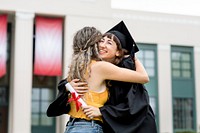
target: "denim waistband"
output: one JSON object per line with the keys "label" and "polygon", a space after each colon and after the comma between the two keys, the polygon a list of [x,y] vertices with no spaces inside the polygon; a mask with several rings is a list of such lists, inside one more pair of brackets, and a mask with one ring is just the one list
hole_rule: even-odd
{"label": "denim waistband", "polygon": [[97,124],[101,126],[104,124],[100,121],[98,120],[89,120],[78,118],[74,118],[70,117],[69,119],[69,123],[70,121],[72,125],[76,122],[90,122],[93,126],[93,124]]}

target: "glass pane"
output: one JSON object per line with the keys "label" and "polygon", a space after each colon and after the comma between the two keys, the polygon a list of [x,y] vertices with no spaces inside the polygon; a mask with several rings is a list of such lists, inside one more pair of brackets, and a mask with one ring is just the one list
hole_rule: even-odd
{"label": "glass pane", "polygon": [[154,68],[154,60],[146,59],[145,62],[145,64],[144,64],[146,68],[149,67]]}
{"label": "glass pane", "polygon": [[178,60],[176,61],[180,60],[180,58],[181,54],[178,52],[172,52],[172,60]]}
{"label": "glass pane", "polygon": [[183,71],[182,72],[183,77],[188,78],[192,77],[191,76],[191,72],[189,71],[185,71],[187,70]]}
{"label": "glass pane", "polygon": [[32,99],[35,100],[39,100],[40,98],[39,99],[40,95],[40,89],[38,88],[33,88],[32,91]]}
{"label": "glass pane", "polygon": [[154,59],[154,52],[151,50],[146,50],[145,53],[145,59]]}
{"label": "glass pane", "polygon": [[41,99],[44,100],[52,100],[53,98],[53,90],[48,88],[44,88],[46,89],[40,89],[42,90],[42,94],[40,95],[42,95]]}
{"label": "glass pane", "polygon": [[178,62],[174,62],[176,61],[172,62],[172,68],[175,69],[173,68],[177,69],[180,69],[180,63]]}
{"label": "glass pane", "polygon": [[180,77],[180,70],[173,70],[172,73],[173,71],[172,75],[173,73],[173,77]]}
{"label": "glass pane", "polygon": [[156,117],[156,101],[155,97],[149,97],[150,99],[150,104],[152,108],[155,115]]}
{"label": "glass pane", "polygon": [[136,57],[141,60],[143,57],[143,50],[140,50],[140,51],[136,53]]}
{"label": "glass pane", "polygon": [[42,114],[41,117],[41,125],[44,125],[49,126],[53,125],[53,118],[50,118],[45,115],[47,114]]}
{"label": "glass pane", "polygon": [[35,113],[39,113],[39,101],[32,101],[32,112]]}
{"label": "glass pane", "polygon": [[154,77],[155,76],[155,72],[153,68],[146,68],[146,70],[149,76]]}
{"label": "glass pane", "polygon": [[144,61],[143,59],[139,59],[140,61],[144,66],[145,68]]}
{"label": "glass pane", "polygon": [[6,100],[7,95],[6,88],[4,87],[0,87],[0,105],[7,105],[7,98]]}
{"label": "glass pane", "polygon": [[182,53],[182,60],[185,61],[190,61],[190,57],[191,58],[189,53]]}
{"label": "glass pane", "polygon": [[44,102],[44,100],[41,104],[41,112],[46,113],[46,111],[50,103],[51,102]]}
{"label": "glass pane", "polygon": [[39,125],[39,114],[32,114],[32,125],[36,126]]}
{"label": "glass pane", "polygon": [[187,114],[186,118],[186,122],[187,128],[193,128],[193,113],[192,109],[193,111],[192,106],[193,106],[192,103],[192,99],[187,99],[185,102],[186,110],[186,114]]}
{"label": "glass pane", "polygon": [[182,68],[185,69],[191,69],[190,63],[188,62],[183,62],[182,64]]}

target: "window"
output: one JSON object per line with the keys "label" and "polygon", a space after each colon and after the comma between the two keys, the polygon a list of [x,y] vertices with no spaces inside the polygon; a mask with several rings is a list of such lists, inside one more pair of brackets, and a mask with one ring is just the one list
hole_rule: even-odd
{"label": "window", "polygon": [[32,125],[35,126],[48,126],[53,125],[53,119],[46,116],[46,111],[48,106],[53,99],[53,90],[48,88],[33,88],[32,91]]}
{"label": "window", "polygon": [[191,98],[174,98],[173,104],[174,110],[174,128],[177,129],[185,129],[190,130],[194,129],[194,125],[193,120],[194,120],[193,113],[194,115],[193,108],[193,99]]}
{"label": "window", "polygon": [[[149,76],[151,82],[145,84],[145,86],[148,92],[149,96],[150,104],[154,112],[156,118],[157,126],[158,124],[159,117],[158,110],[158,90],[157,92],[158,84],[157,67],[157,45],[155,44],[149,44],[137,43],[137,44],[139,48],[139,52],[136,53],[137,58],[139,59],[144,66]],[[158,125],[157,127],[159,127]]]}
{"label": "window", "polygon": [[172,46],[171,49],[171,64],[172,82],[172,86],[173,106],[173,122],[174,130],[176,133],[183,132],[192,131],[190,132],[195,132],[196,126],[196,120],[195,115],[196,117],[195,104],[195,95],[194,74],[194,70],[193,63],[194,65],[193,58],[193,49],[192,47],[178,46]]}
{"label": "window", "polygon": [[55,126],[56,128],[55,122],[55,118],[53,117],[47,117],[46,112],[47,109],[50,103],[55,99],[56,91],[56,77],[43,76],[39,76],[33,75],[33,79],[32,98],[32,108],[31,131],[33,133],[55,133]]}
{"label": "window", "polygon": [[9,102],[8,99],[9,101],[9,92],[10,86],[9,88],[10,71],[10,59],[11,51],[10,53],[11,48],[11,44],[12,34],[11,29],[12,31],[12,24],[8,22],[7,27],[7,53],[6,57],[7,55],[6,64],[6,75],[4,75],[4,76],[0,78],[0,133],[7,133],[8,131],[7,132],[8,124],[8,114],[9,110],[8,106]]}
{"label": "window", "polygon": [[181,78],[179,77],[186,78],[191,78],[192,74],[191,76],[191,57],[190,53],[186,52],[172,52],[172,76],[174,77]]}
{"label": "window", "polygon": [[0,87],[0,106],[7,106],[8,104],[8,89],[4,87]]}
{"label": "window", "polygon": [[150,104],[155,115],[155,117],[157,113],[156,108],[156,97],[154,97],[150,96],[149,99]]}
{"label": "window", "polygon": [[154,51],[150,50],[143,50],[143,49],[139,51],[137,55],[137,56],[140,60],[141,62],[144,66],[149,76],[154,77],[155,75],[155,55]]}

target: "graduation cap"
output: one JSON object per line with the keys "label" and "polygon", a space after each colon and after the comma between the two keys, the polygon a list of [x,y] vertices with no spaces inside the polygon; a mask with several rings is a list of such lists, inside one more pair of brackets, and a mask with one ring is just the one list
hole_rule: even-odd
{"label": "graduation cap", "polygon": [[111,29],[107,31],[107,33],[111,33],[113,34],[119,39],[122,46],[122,48],[126,49],[128,52],[128,54],[134,55],[134,52],[135,54],[138,50],[139,52],[139,50],[135,42],[127,28],[124,22],[122,21],[120,22],[112,28]]}

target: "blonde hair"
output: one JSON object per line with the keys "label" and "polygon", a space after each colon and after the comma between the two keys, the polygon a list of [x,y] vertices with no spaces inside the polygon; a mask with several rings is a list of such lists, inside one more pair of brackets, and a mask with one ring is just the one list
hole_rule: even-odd
{"label": "blonde hair", "polygon": [[98,44],[102,36],[101,32],[94,27],[85,27],[76,32],[76,33],[73,39],[73,52],[71,64],[68,74],[67,80],[70,81],[73,79],[77,78],[81,80],[81,81],[85,81],[86,80],[84,74],[85,76],[86,71],[90,72],[90,68],[89,65],[91,62],[91,60],[100,60],[98,52]]}

